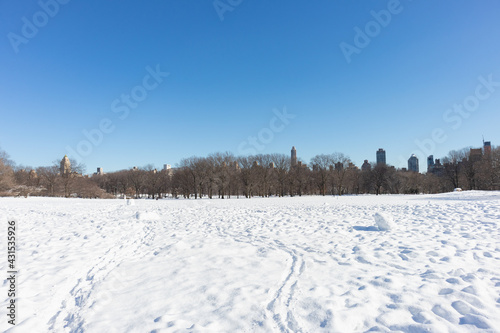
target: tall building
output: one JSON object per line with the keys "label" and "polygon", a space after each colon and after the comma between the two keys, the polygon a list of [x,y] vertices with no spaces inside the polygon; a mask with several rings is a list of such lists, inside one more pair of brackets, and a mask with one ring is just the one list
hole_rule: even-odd
{"label": "tall building", "polygon": [[483,143],[484,155],[490,155],[491,153],[491,142],[489,141],[487,141]]}
{"label": "tall building", "polygon": [[364,160],[364,162],[361,168],[362,171],[370,171],[371,169],[371,164],[367,161],[369,160]]}
{"label": "tall building", "polygon": [[380,148],[376,153],[376,159],[377,165],[381,164],[385,165],[386,163],[386,153],[384,149]]}
{"label": "tall building", "polygon": [[435,165],[434,158],[434,156],[433,155],[429,155],[427,158],[427,172],[432,172],[433,169]]}
{"label": "tall building", "polygon": [[61,159],[60,166],[60,173],[61,177],[63,175],[70,174],[71,172],[71,164],[69,159],[66,154],[62,160]]}
{"label": "tall building", "polygon": [[474,163],[480,161],[482,158],[482,149],[480,148],[475,149],[471,148],[470,151],[470,153],[469,160]]}
{"label": "tall building", "polygon": [[293,167],[297,165],[297,152],[295,146],[293,146],[291,152],[291,166]]}
{"label": "tall building", "polygon": [[174,169],[172,168],[170,164],[164,164],[163,167],[162,171],[160,171],[170,176],[172,176],[174,172]]}
{"label": "tall building", "polygon": [[97,170],[96,174],[99,175],[104,175],[104,172],[102,167],[98,167]]}
{"label": "tall building", "polygon": [[444,172],[444,166],[441,164],[440,159],[435,159],[435,161],[430,169],[428,169],[428,172],[437,175],[442,175]]}
{"label": "tall building", "polygon": [[419,162],[417,156],[414,154],[412,154],[410,158],[408,160],[408,171],[419,172]]}
{"label": "tall building", "polygon": [[358,168],[354,163],[350,162],[348,166],[348,169],[355,170],[359,170]]}

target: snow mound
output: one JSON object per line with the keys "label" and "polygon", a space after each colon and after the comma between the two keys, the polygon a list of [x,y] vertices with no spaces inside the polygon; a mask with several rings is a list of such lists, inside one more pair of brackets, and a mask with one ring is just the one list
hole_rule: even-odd
{"label": "snow mound", "polygon": [[136,212],[136,214],[135,215],[137,220],[159,220],[160,218],[159,214],[155,212]]}
{"label": "snow mound", "polygon": [[392,218],[386,214],[377,212],[374,215],[375,222],[377,226],[380,231],[385,231],[393,229],[395,225]]}

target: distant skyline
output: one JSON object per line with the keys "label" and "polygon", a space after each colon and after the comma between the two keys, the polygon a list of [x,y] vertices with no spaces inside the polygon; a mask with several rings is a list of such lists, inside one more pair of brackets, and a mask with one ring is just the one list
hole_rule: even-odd
{"label": "distant skyline", "polygon": [[468,147],[482,147],[482,138],[496,146],[500,144],[500,53],[498,15],[500,4],[493,0],[477,2],[448,0],[437,3],[403,0],[360,2],[338,1],[333,2],[235,1],[196,2],[178,1],[142,3],[128,0],[117,2],[50,0],[15,2],[0,0],[0,60],[2,64],[0,79],[0,149],[5,150],[17,164],[35,167],[49,165],[67,155],[85,164],[89,174],[101,166],[105,172],[152,164],[159,169],[165,164],[175,165],[183,158],[227,151],[237,155],[281,153],[289,156],[291,147],[296,146],[298,159],[308,163],[314,155],[343,152],[360,168],[364,160],[376,161],[376,150],[384,148],[388,164],[404,169],[411,155],[417,154],[422,172],[428,155],[440,158],[452,150]]}

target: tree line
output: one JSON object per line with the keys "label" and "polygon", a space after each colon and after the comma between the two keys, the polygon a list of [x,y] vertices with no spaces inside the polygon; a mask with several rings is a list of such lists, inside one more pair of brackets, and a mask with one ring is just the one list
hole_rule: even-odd
{"label": "tree line", "polygon": [[54,161],[52,165],[34,168],[16,165],[4,151],[0,150],[0,196],[27,196],[29,195],[36,196],[69,197],[96,198],[112,198],[112,196],[102,189],[89,177],[83,175],[86,166],[71,159],[72,173],[61,175],[58,161]]}
{"label": "tree line", "polygon": [[469,148],[451,151],[443,158],[441,167],[433,172],[422,173],[411,172],[388,165],[371,163],[369,168],[361,170],[354,165],[348,156],[341,153],[315,155],[308,164],[299,160],[294,166],[289,156],[282,154],[262,154],[251,156],[235,156],[230,153],[216,153],[203,157],[195,156],[183,159],[175,169],[157,171],[152,165],[109,173],[102,175],[82,176],[85,167],[75,161],[71,161],[72,173],[61,175],[57,161],[53,165],[34,169],[15,165],[4,152],[0,154],[0,195],[33,195],[93,198],[136,197],[145,197],[155,199],[169,197],[206,198],[256,197],[318,195],[375,194],[408,194],[448,192],[460,187],[467,190],[500,190],[500,147],[496,147],[487,155],[482,155],[480,159],[472,159]]}

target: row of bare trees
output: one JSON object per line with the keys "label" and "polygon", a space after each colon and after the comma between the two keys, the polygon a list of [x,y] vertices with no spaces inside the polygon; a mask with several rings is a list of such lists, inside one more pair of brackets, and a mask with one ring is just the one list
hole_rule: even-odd
{"label": "row of bare trees", "polygon": [[470,155],[470,148],[466,148],[459,150],[450,151],[448,155],[443,160],[443,169],[441,174],[446,180],[448,184],[455,188],[463,188],[469,190],[496,190],[500,189],[500,147],[496,147],[490,153],[482,155],[479,160]]}
{"label": "row of bare trees", "polygon": [[450,191],[456,188],[490,190],[500,190],[500,148],[496,147],[489,155],[484,155],[478,160],[471,157],[469,148],[450,152],[443,160],[442,168],[436,172],[423,174],[396,169],[391,166],[371,163],[371,169],[362,171],[353,165],[349,157],[341,153],[325,154],[314,156],[308,166],[302,162],[292,165],[289,156],[282,154],[264,154],[252,156],[235,156],[230,153],[215,153],[205,157],[192,157],[183,159],[175,169],[156,171],[152,165],[82,178],[83,166],[72,160],[73,173],[69,175],[60,175],[57,163],[48,167],[40,167],[32,171],[28,168],[15,167],[6,154],[0,152],[0,192],[9,195],[32,195],[98,197],[117,197],[121,196],[158,198],[171,197],[199,198],[204,197],[212,198],[285,196],[362,194],[366,193],[381,194],[393,193],[398,194],[436,193]]}
{"label": "row of bare trees", "polygon": [[157,198],[166,196],[171,190],[172,174],[168,172],[157,172],[151,164],[144,167],[127,170],[123,170],[103,175],[95,175],[91,178],[97,185],[108,193],[116,197],[124,195],[128,197],[137,197],[146,196],[152,198]]}
{"label": "row of bare trees", "polygon": [[217,153],[204,157],[192,157],[183,159],[175,170],[156,172],[151,165],[134,170],[125,170],[92,178],[106,191],[115,195],[124,194],[131,196],[144,195],[151,198],[159,198],[167,196],[193,198],[207,197],[211,198],[288,196],[362,194],[366,193],[381,194],[409,194],[446,192],[461,186],[467,189],[478,189],[491,190],[500,189],[500,148],[494,149],[490,155],[474,162],[470,159],[468,148],[460,151],[452,151],[443,160],[445,164],[442,172],[437,174],[430,173],[424,174],[399,170],[391,166],[371,163],[371,169],[362,171],[355,167],[347,156],[341,153],[325,154],[314,156],[308,166],[300,162],[293,167],[288,156],[281,154],[266,154],[236,157],[230,153]]}
{"label": "row of bare trees", "polygon": [[0,195],[5,196],[26,196],[30,195],[45,196],[55,196],[68,197],[70,196],[88,198],[109,198],[113,197],[95,183],[91,178],[84,176],[85,166],[71,159],[71,173],[61,175],[58,162],[54,161],[52,165],[34,168],[21,166],[16,166],[14,162],[10,160],[7,154],[0,150]]}

